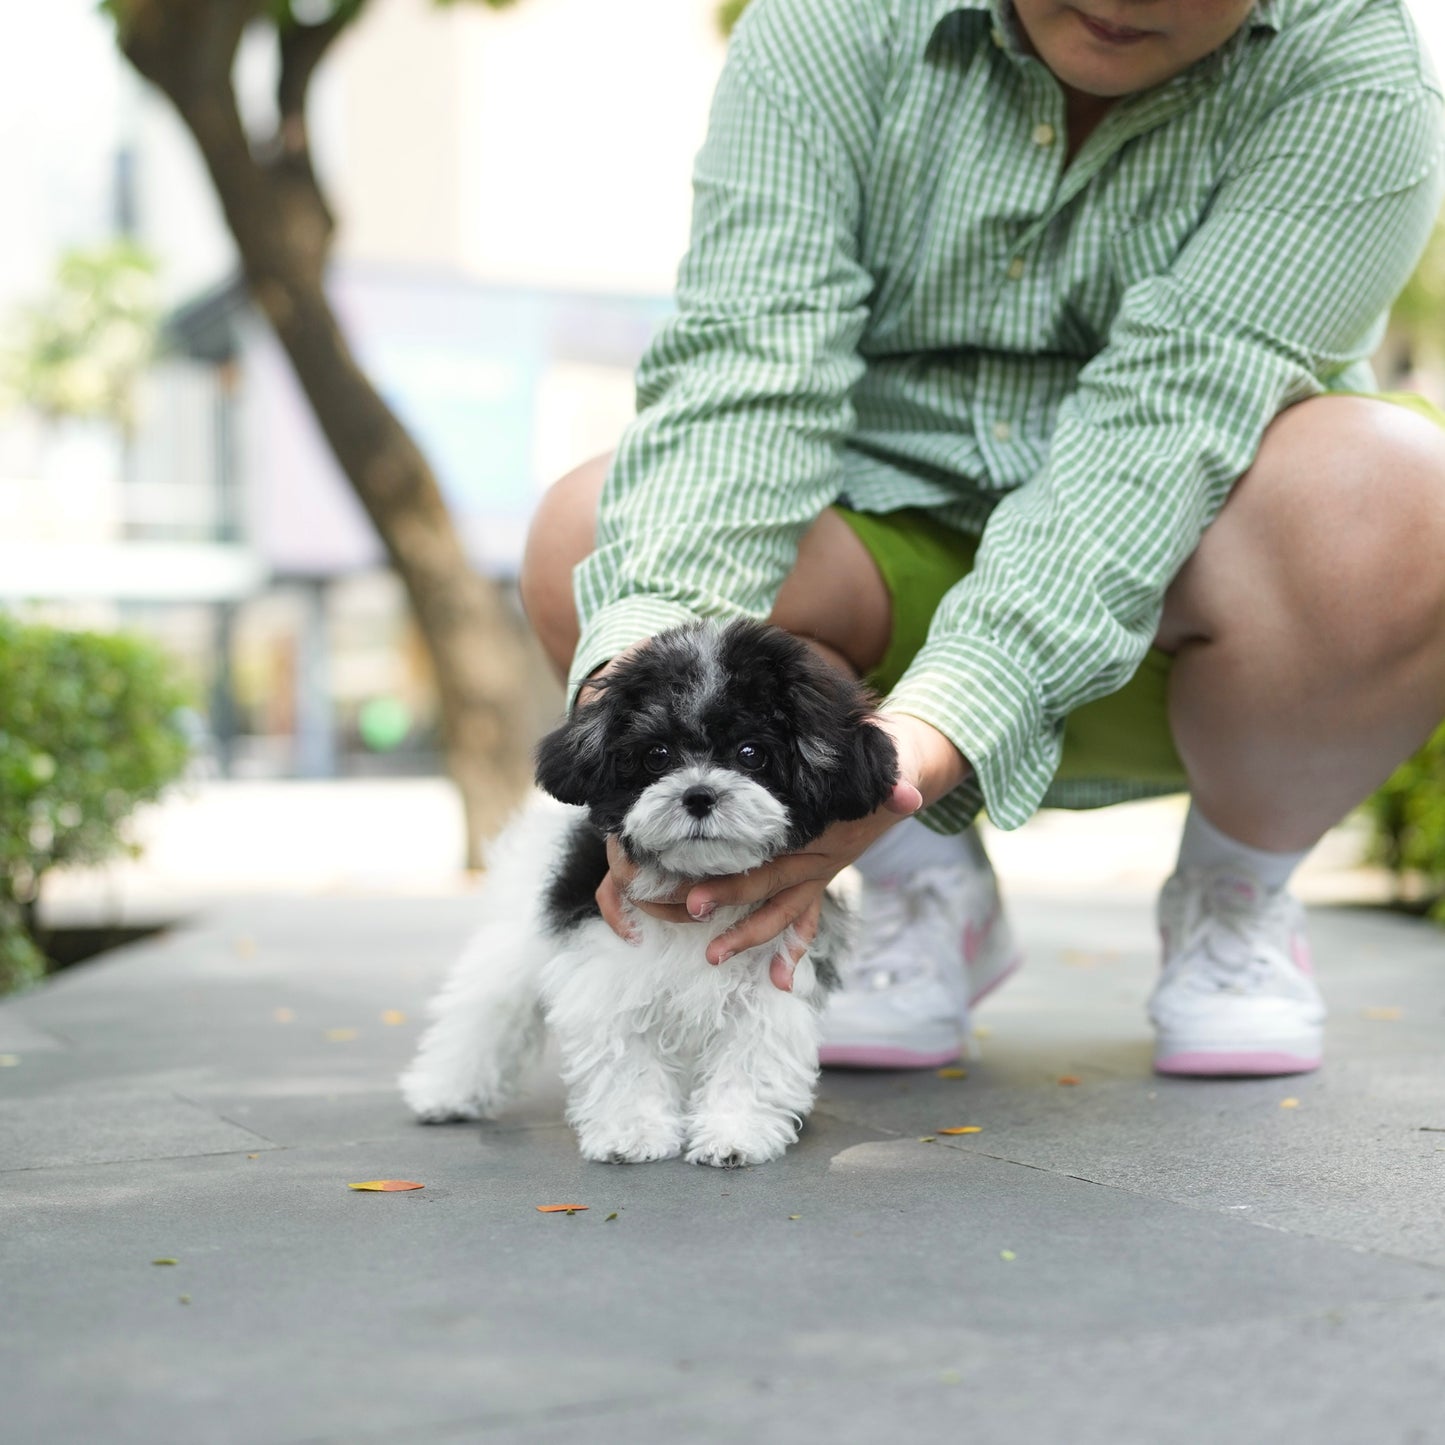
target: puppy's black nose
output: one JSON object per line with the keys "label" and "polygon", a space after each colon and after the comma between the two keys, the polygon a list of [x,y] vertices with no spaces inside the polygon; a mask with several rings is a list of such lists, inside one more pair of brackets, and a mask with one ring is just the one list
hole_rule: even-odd
{"label": "puppy's black nose", "polygon": [[692,816],[699,819],[707,816],[716,807],[717,797],[713,790],[701,785],[695,785],[688,788],[682,796],[682,804]]}

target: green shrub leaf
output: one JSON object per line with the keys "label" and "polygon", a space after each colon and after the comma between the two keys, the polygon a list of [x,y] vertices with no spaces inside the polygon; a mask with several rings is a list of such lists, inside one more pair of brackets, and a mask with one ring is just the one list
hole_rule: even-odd
{"label": "green shrub leaf", "polygon": [[26,625],[0,615],[0,993],[34,980],[43,968],[30,928],[41,879],[54,866],[98,863],[128,850],[121,826],[139,805],[156,799],[186,766],[187,744],[176,719],[187,699],[170,662],[154,644],[133,636],[76,632]]}

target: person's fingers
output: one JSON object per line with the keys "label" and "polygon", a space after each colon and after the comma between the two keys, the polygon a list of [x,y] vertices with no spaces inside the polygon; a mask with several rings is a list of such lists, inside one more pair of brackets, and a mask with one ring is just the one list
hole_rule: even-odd
{"label": "person's fingers", "polygon": [[766,943],[780,935],[799,920],[821,893],[822,884],[805,883],[778,893],[756,910],[713,939],[707,946],[706,955],[708,963],[720,964],[740,952]]}
{"label": "person's fingers", "polygon": [[685,898],[686,910],[693,920],[704,921],[720,906],[747,906],[773,898],[787,890],[812,880],[818,872],[819,859],[811,853],[791,853],[781,855],[745,873],[709,879],[690,887]]}
{"label": "person's fingers", "polygon": [[[618,935],[628,939],[628,934],[614,924],[609,914],[610,908],[614,916],[627,916],[621,910],[640,910],[664,921],[682,923],[695,921],[682,905],[682,898],[675,894],[666,898],[642,901],[633,898],[627,890],[639,870],[628,858],[615,835],[609,835],[605,843],[610,872],[596,895],[604,918]],[[602,889],[610,884],[611,897],[604,907]]]}
{"label": "person's fingers", "polygon": [[646,901],[633,899],[628,902],[631,908],[644,912],[653,917],[667,922],[690,924],[697,922],[680,903],[665,901]]}
{"label": "person's fingers", "polygon": [[923,807],[923,795],[912,782],[900,777],[896,782],[892,791],[883,805],[889,812],[908,817]]}
{"label": "person's fingers", "polygon": [[791,992],[798,959],[784,953],[774,955],[770,962],[769,971],[770,982],[780,991]]}
{"label": "person's fingers", "polygon": [[621,891],[613,874],[609,872],[595,891],[595,898],[603,919],[612,931],[625,941],[635,946],[641,941],[627,910]]}
{"label": "person's fingers", "polygon": [[794,942],[776,952],[770,962],[769,976],[773,985],[782,991],[791,991],[796,967],[814,941],[819,927],[821,911],[821,900],[817,900],[808,908],[793,927]]}

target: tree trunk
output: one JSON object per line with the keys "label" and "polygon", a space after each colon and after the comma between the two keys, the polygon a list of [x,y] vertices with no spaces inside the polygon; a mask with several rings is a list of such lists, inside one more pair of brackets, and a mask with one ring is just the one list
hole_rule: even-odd
{"label": "tree trunk", "polygon": [[435,668],[449,770],[461,794],[467,821],[467,865],[477,866],[480,842],[506,818],[529,778],[531,739],[528,672],[535,662],[519,621],[497,589],[471,568],[434,476],[420,450],[360,369],[325,294],[323,278],[334,224],[312,170],[304,118],[305,88],[322,52],[355,11],[344,11],[326,25],[293,27],[281,35],[280,122],[272,155],[255,156],[238,116],[230,74],[241,31],[265,7],[256,0],[127,0],[117,7],[121,48],[136,68],[168,96],[198,145],[239,251],[249,290],[275,329],[338,463],[358,495],[402,581]]}

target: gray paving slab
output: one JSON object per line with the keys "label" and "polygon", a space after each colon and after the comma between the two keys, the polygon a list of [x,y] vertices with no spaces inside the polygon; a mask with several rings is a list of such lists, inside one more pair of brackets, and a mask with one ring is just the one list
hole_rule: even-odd
{"label": "gray paving slab", "polygon": [[[411,1123],[391,1083],[413,1048],[424,1000],[472,921],[471,900],[309,899],[241,902],[0,1006],[13,1064],[0,1070],[0,1383],[5,1440],[282,1444],[393,1439],[548,1441],[871,1440],[958,1431],[972,1441],[1209,1445],[1216,1440],[1445,1443],[1445,1132],[1445,942],[1426,926],[1384,915],[1322,911],[1314,916],[1321,975],[1335,1011],[1329,1066],[1309,1080],[1189,1084],[1152,1077],[1142,1006],[1154,965],[1148,912],[1119,903],[1031,901],[1016,911],[1031,963],[982,1015],[989,1030],[967,1079],[830,1073],[802,1141],[778,1164],[728,1175],[671,1163],[620,1170],[580,1161],[546,1067],[533,1093],[497,1124],[426,1129]],[[426,1183],[417,1193],[362,1194],[348,1182],[400,1176]],[[587,1203],[577,1216],[538,1214],[550,1202]],[[949,1140],[936,1129],[969,1122],[982,1132]]]}

